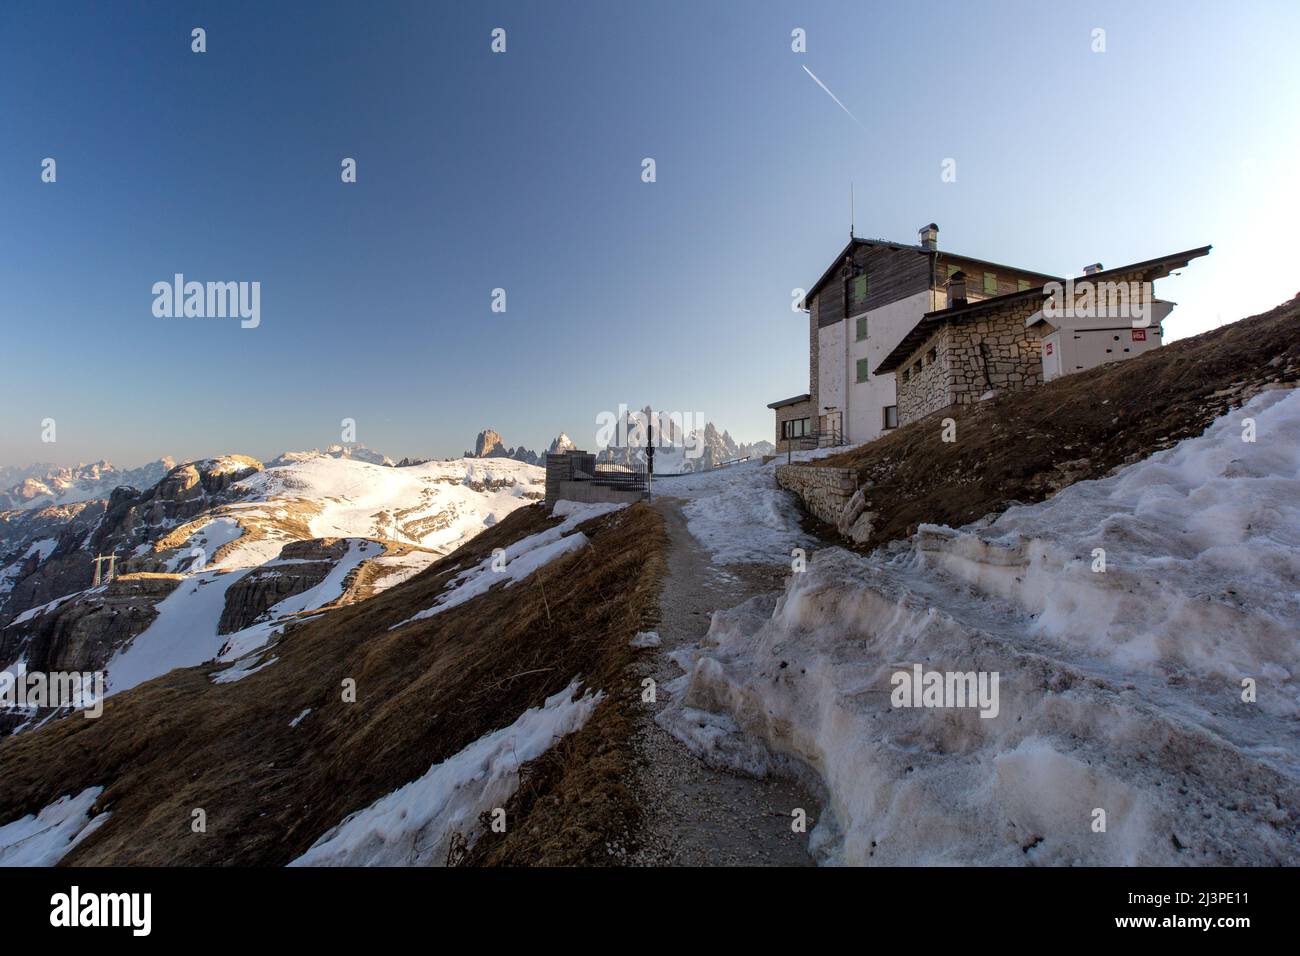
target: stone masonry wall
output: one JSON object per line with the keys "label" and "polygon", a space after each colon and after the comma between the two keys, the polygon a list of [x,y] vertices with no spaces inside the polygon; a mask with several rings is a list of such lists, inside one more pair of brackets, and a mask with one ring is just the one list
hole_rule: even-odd
{"label": "stone masonry wall", "polygon": [[[952,403],[951,395],[958,380],[949,327],[940,328],[924,342],[914,355],[911,364],[896,370],[898,416],[900,425],[919,419]],[[931,348],[937,352],[935,360],[928,359]],[[918,363],[922,366],[920,372],[915,371]],[[909,373],[905,382],[904,371]]]}
{"label": "stone masonry wall", "polygon": [[[899,385],[899,417],[901,425],[949,405],[975,403],[988,389],[1011,390],[1035,386],[1043,383],[1039,339],[1036,331],[1025,328],[1025,320],[1042,306],[1040,300],[1035,298],[1011,303],[991,313],[948,324],[914,352],[896,374]],[[937,361],[929,368],[924,367],[924,357],[937,341],[943,345]],[[904,368],[913,370],[912,380],[904,384],[902,380]]]}
{"label": "stone masonry wall", "polygon": [[795,493],[801,500],[805,509],[819,519],[833,525],[838,523],[846,506],[857,490],[856,474],[852,469],[840,468],[823,468],[804,465],[778,465],[776,469],[776,479],[779,486]]}

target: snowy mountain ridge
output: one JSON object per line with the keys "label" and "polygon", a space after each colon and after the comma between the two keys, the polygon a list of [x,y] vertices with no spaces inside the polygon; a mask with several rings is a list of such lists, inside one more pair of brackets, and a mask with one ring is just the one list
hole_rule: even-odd
{"label": "snowy mountain ridge", "polygon": [[169,456],[134,469],[119,469],[107,460],[70,466],[35,465],[25,468],[10,466],[0,469],[5,489],[0,491],[0,511],[22,510],[77,503],[100,497],[107,497],[116,487],[129,486],[140,488],[151,487],[176,464]]}

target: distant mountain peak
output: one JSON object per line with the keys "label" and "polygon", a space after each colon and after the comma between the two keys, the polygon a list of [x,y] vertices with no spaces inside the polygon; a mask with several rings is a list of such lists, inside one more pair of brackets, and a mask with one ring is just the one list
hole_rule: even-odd
{"label": "distant mountain peak", "polygon": [[[478,433],[473,452],[465,451],[464,458],[506,458],[536,465],[545,465],[545,453],[536,453],[522,446],[512,447],[507,446],[500,433],[489,427]],[[547,453],[557,453],[562,451],[576,449],[576,444],[564,433],[560,433],[550,444]]]}
{"label": "distant mountain peak", "polygon": [[166,457],[134,469],[119,469],[104,459],[74,466],[35,465],[27,468],[0,468],[4,484],[0,486],[0,510],[23,510],[54,505],[72,504],[97,498],[108,498],[114,489],[121,486],[151,487],[176,465],[172,458]]}
{"label": "distant mountain peak", "polygon": [[396,463],[386,455],[371,449],[362,442],[330,444],[323,449],[312,449],[308,451],[286,451],[269,463],[273,467],[281,466],[320,457],[324,457],[354,460],[385,466],[394,466]]}

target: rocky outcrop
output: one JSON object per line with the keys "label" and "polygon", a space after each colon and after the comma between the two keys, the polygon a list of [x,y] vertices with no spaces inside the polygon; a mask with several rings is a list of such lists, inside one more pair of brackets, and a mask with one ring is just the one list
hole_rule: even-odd
{"label": "rocky outcrop", "polygon": [[170,470],[153,486],[143,491],[125,484],[113,488],[107,500],[0,514],[0,555],[46,536],[57,536],[58,545],[39,566],[12,577],[12,587],[0,597],[0,625],[24,611],[63,596],[89,587],[93,579],[93,557],[99,555],[117,554],[117,573],[163,570],[160,561],[148,553],[150,545],[167,532],[222,503],[238,500],[240,493],[235,483],[263,469],[260,461],[244,456],[234,455],[185,463]]}
{"label": "rocky outcrop", "polygon": [[508,451],[499,433],[491,429],[486,429],[477,435],[473,457],[508,457]]}
{"label": "rocky outcrop", "polygon": [[285,545],[276,563],[256,568],[231,586],[226,593],[225,604],[218,628],[218,634],[228,634],[251,625],[269,608],[289,597],[306,591],[321,583],[337,563],[348,551],[348,539],[329,538],[292,542]]}
{"label": "rocky outcrop", "polygon": [[147,628],[157,615],[156,605],[178,585],[178,575],[122,575],[103,589],[0,629],[0,661],[13,658],[19,648],[25,648],[28,671],[101,671],[113,653]]}

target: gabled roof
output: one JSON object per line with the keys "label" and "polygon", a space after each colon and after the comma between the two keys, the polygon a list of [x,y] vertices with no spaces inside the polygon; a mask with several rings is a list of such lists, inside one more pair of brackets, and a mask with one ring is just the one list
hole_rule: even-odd
{"label": "gabled roof", "polygon": [[1002,271],[1013,271],[1041,277],[1052,281],[1059,278],[1050,274],[1024,268],[997,263],[945,250],[928,250],[919,245],[880,239],[867,239],[854,237],[845,246],[818,280],[804,295],[805,306],[833,276],[845,258],[854,249],[860,246],[886,247],[896,250],[909,250],[921,255],[942,255]]}
{"label": "gabled roof", "polygon": [[[917,324],[873,370],[872,375],[891,372],[902,366],[936,329],[947,323],[962,322],[1019,301],[1046,297],[1045,289],[1048,282],[1040,286],[1026,290],[973,301],[966,304],[926,313]],[[1108,281],[1118,275],[1140,271],[1146,273],[1145,280],[1149,281],[1166,276],[1175,269],[1185,267],[1191,260],[1208,254],[1213,246],[1207,245],[1202,247],[1101,271],[1077,278],[1076,281]],[[1052,283],[1065,280],[1052,279]]]}

